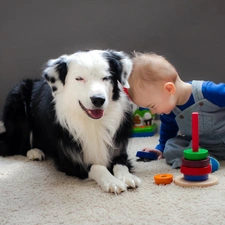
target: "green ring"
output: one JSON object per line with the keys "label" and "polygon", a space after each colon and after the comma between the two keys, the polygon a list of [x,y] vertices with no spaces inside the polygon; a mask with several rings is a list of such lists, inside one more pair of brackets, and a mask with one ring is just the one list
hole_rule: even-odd
{"label": "green ring", "polygon": [[197,152],[192,151],[191,147],[190,149],[188,149],[184,150],[183,155],[184,153],[184,158],[188,160],[202,160],[207,158],[208,154],[208,150],[201,148],[199,148]]}

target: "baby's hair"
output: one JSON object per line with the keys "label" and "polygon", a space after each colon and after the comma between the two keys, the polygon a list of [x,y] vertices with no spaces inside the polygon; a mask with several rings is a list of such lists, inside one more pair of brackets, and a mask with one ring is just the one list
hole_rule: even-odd
{"label": "baby's hair", "polygon": [[154,53],[138,53],[134,52],[133,62],[134,66],[134,70],[135,72],[135,67],[140,70],[139,77],[146,81],[151,81],[151,82],[163,80],[164,81],[171,81],[175,82],[176,79],[178,74],[174,66],[166,60],[166,58],[160,55],[158,55]]}
{"label": "baby's hair", "polygon": [[171,82],[175,83],[176,79],[178,78],[178,74],[175,68],[171,63],[167,61],[165,57],[158,55],[154,53],[140,53],[134,52],[132,62],[133,60],[133,69],[129,79],[130,86],[131,86],[129,91],[132,97],[134,90],[135,92],[135,86],[139,85],[142,87],[146,84],[150,83],[167,82]]}

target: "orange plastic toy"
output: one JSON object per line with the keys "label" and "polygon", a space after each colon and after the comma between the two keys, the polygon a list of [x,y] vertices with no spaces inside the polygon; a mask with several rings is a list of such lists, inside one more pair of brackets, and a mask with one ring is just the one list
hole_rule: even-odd
{"label": "orange plastic toy", "polygon": [[163,185],[169,184],[173,182],[173,175],[171,174],[156,174],[154,177],[155,183],[159,185],[160,184],[165,184]]}

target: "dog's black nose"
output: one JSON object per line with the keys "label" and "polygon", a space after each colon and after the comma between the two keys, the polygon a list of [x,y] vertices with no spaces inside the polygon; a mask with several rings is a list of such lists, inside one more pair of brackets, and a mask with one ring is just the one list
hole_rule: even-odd
{"label": "dog's black nose", "polygon": [[105,102],[105,98],[101,96],[94,96],[89,98],[91,99],[93,105],[97,107],[101,107],[104,103]]}

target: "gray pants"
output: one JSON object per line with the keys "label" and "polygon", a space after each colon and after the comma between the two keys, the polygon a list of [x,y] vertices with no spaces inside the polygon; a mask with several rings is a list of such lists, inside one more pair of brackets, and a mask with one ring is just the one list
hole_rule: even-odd
{"label": "gray pants", "polygon": [[[182,162],[181,158],[183,157],[183,150],[187,149],[188,148],[192,148],[192,138],[185,136],[179,135],[175,137],[168,140],[166,143],[163,155],[169,165],[172,165],[172,168],[178,168],[181,166]],[[209,154],[209,156],[215,157],[218,160],[225,160],[225,145],[224,143],[209,145],[205,145],[200,143],[201,148],[204,148],[208,150]]]}

